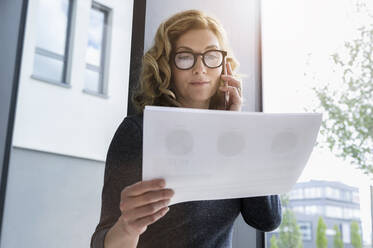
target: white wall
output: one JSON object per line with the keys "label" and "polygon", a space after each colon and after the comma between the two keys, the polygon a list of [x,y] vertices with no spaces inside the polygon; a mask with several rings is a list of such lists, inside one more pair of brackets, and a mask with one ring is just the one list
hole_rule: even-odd
{"label": "white wall", "polygon": [[104,173],[104,163],[82,159],[23,149],[13,148],[11,152],[11,156],[9,168],[1,236],[1,248],[74,248],[89,247],[91,237],[98,223],[101,205],[101,195]]}
{"label": "white wall", "polygon": [[33,68],[38,1],[30,0],[28,10],[20,81],[13,140],[13,146],[103,161],[105,160],[107,150],[114,132],[127,113],[128,84],[130,60],[132,25],[133,0],[102,0],[98,2],[113,9],[112,18],[112,33],[108,87],[108,99],[87,94],[82,91],[84,87],[85,56],[88,30],[89,13],[91,4],[91,0],[81,0],[75,1],[76,9],[75,23],[73,23],[73,50],[71,80],[72,88],[65,88],[39,81],[31,78]]}

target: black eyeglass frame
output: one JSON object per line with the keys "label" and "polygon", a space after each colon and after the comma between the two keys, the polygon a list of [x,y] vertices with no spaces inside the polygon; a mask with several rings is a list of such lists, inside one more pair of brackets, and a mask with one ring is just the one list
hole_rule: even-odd
{"label": "black eyeglass frame", "polygon": [[[211,69],[214,69],[220,67],[224,62],[227,55],[227,51],[220,50],[216,49],[211,49],[213,50],[208,50],[203,53],[197,53],[190,51],[183,51],[177,52],[172,54],[172,60],[175,66],[180,70],[188,70],[192,69],[195,65],[197,61],[197,56],[202,56],[202,61],[205,66]],[[188,53],[193,55],[194,59],[194,61],[191,67],[187,68],[179,68],[176,63],[175,59],[178,53],[179,54],[181,53]],[[213,51],[214,51],[222,53],[223,57],[222,61],[218,66],[212,67],[208,66],[205,62],[204,57],[206,53],[212,52]]]}

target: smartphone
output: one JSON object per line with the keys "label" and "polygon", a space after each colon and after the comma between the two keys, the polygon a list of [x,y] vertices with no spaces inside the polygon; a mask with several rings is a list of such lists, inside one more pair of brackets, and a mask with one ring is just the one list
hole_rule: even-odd
{"label": "smartphone", "polygon": [[[224,97],[224,108],[226,111],[228,107],[229,97],[229,91],[226,91]],[[226,57],[224,57],[224,61],[222,74],[227,75],[227,64]],[[226,81],[224,81],[224,86],[228,86],[228,82]]]}

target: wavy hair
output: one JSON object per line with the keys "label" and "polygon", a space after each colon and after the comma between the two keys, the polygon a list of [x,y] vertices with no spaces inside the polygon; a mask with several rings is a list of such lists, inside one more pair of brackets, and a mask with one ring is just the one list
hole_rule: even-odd
{"label": "wavy hair", "polygon": [[[146,105],[166,106],[181,107],[181,104],[177,101],[175,93],[172,90],[172,75],[170,63],[171,59],[171,54],[175,44],[179,37],[189,30],[198,29],[209,29],[216,35],[222,49],[228,52],[226,60],[230,62],[232,70],[236,69],[238,65],[237,61],[234,57],[228,45],[225,31],[220,23],[215,19],[198,10],[189,10],[177,13],[162,23],[160,25],[155,36],[153,45],[144,55],[142,61],[142,68],[139,83],[135,89],[131,99],[137,111],[142,113]],[[217,91],[210,101],[209,109],[216,109],[217,99]]]}

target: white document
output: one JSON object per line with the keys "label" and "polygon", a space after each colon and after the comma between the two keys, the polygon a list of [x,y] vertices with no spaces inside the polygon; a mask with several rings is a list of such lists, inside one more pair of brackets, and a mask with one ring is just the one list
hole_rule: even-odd
{"label": "white document", "polygon": [[169,205],[187,201],[252,197],[285,193],[291,190],[306,165],[314,146],[321,123],[322,115],[317,113],[287,114],[277,114],[195,109],[187,108],[146,106],[144,113],[143,142],[143,181],[158,178],[164,178],[166,182],[166,187],[174,189],[175,193]]}

